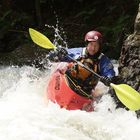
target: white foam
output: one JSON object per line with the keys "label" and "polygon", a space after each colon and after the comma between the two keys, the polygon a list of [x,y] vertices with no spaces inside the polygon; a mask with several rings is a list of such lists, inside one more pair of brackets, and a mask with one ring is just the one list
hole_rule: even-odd
{"label": "white foam", "polygon": [[[115,109],[115,105],[113,99],[109,95],[105,94],[96,106],[95,111],[90,113],[83,111],[78,110],[74,111],[69,111],[64,109],[60,109],[59,106],[50,102],[47,104],[44,100],[44,92],[46,84],[50,71],[42,72],[33,68],[24,66],[20,68],[10,67],[5,68],[1,69],[0,77],[5,84],[1,84],[0,113],[0,140],[79,140],[133,140],[139,140],[140,123],[136,116],[134,112],[123,110],[125,109]],[[106,88],[101,84],[101,92],[107,92]]]}

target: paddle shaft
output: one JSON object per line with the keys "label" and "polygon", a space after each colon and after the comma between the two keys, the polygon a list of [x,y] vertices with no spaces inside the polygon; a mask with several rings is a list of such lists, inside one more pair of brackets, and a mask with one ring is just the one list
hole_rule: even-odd
{"label": "paddle shaft", "polygon": [[87,70],[93,74],[98,78],[99,78],[100,80],[101,76],[88,67],[83,64],[75,59],[68,55],[67,54],[68,57],[79,65]]}

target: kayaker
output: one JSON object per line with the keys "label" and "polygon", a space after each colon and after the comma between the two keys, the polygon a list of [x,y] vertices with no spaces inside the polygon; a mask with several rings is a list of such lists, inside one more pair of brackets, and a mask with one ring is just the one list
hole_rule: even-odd
{"label": "kayaker", "polygon": [[[103,46],[103,37],[101,33],[97,31],[88,31],[90,32],[86,33],[84,41],[85,41],[86,45],[86,47],[76,48],[72,48],[68,49],[58,48],[58,50],[51,54],[50,57],[56,60],[69,62],[73,61],[67,56],[69,56],[79,61],[83,64],[87,66],[95,72],[102,76],[101,77],[100,81],[101,81],[107,86],[108,86],[110,82],[115,75],[115,71],[114,70],[113,65],[108,57],[104,55],[101,51]],[[68,63],[67,67],[64,68],[66,69],[60,68],[60,70],[61,72],[66,74],[74,83],[75,85],[80,87],[81,89],[89,95],[91,95],[93,92],[99,80],[90,72],[80,66],[76,63],[72,62],[73,63]],[[76,90],[78,90],[78,88],[73,89]]]}

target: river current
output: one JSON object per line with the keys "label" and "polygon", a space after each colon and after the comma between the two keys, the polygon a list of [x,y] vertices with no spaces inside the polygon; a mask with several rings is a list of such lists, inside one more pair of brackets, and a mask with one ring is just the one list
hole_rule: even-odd
{"label": "river current", "polygon": [[[127,111],[121,108],[119,109],[115,109],[115,104],[113,100],[107,92],[107,88],[101,83],[98,84],[99,92],[103,92],[104,94],[98,103],[96,104],[95,111],[90,113],[83,111],[78,110],[74,111],[69,111],[64,109],[60,109],[59,106],[48,101],[45,97],[45,91],[48,79],[50,75],[51,69],[41,71],[36,68],[27,66],[18,67],[14,66],[9,66],[5,67],[0,67],[0,140],[139,140],[140,134],[139,135],[140,127],[140,122],[137,118],[135,112],[131,111]],[[114,64],[116,70],[117,72],[117,66],[118,65]]]}

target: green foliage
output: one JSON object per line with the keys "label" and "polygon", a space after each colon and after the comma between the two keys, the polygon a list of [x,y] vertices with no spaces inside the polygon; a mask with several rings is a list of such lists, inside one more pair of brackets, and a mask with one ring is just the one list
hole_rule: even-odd
{"label": "green foliage", "polygon": [[75,18],[83,17],[86,16],[90,16],[94,14],[96,10],[97,9],[91,9],[90,11],[86,10],[87,11],[82,11],[77,14],[76,14]]}
{"label": "green foliage", "polygon": [[[106,51],[111,52],[113,50],[115,55],[119,56],[119,52],[122,44],[122,33],[125,28],[128,34],[133,31],[133,27],[135,16],[136,16],[139,2],[139,0],[133,0],[133,2],[130,0],[123,1],[101,0],[103,1],[97,0],[66,0],[51,0],[38,0],[40,3],[40,5],[43,23],[55,26],[56,22],[56,17],[58,17],[60,21],[59,22],[59,26],[62,26],[67,35],[68,41],[70,47],[77,47],[76,43],[77,44],[82,46],[83,41],[83,37],[86,32],[90,30],[96,29],[103,33],[105,37],[106,44]],[[27,31],[29,27],[33,27],[37,28],[37,20],[35,8],[35,3],[37,0],[28,5],[16,5],[15,8],[16,10],[8,10],[0,16],[0,40],[4,38],[9,31],[14,29],[16,32],[20,32],[22,30]],[[39,30],[44,32],[50,38],[54,38],[54,29],[49,29],[45,30],[45,27],[40,27]],[[17,37],[18,41],[23,38]],[[16,11],[17,9],[21,11],[21,12]],[[24,3],[26,1],[22,0]],[[27,8],[23,6],[27,6]],[[110,51],[110,47],[112,50]]]}
{"label": "green foliage", "polygon": [[7,16],[11,14],[12,10],[8,10],[8,12],[7,10],[1,18],[0,16],[0,22],[4,21],[5,20]]}
{"label": "green foliage", "polygon": [[7,12],[3,13],[3,14],[0,18],[0,44],[1,42],[0,52],[8,52],[13,50],[17,47],[24,41],[25,37],[24,35],[25,33],[26,32],[22,31],[23,27],[25,27],[25,26],[31,19],[27,14],[23,13],[19,13],[12,10],[8,10]]}
{"label": "green foliage", "polygon": [[89,18],[95,13],[96,9],[91,9],[89,12],[88,10],[82,11],[77,14],[76,15],[74,18],[83,18],[83,21],[86,21],[84,22],[88,21]]}
{"label": "green foliage", "polygon": [[0,39],[2,39],[9,30],[14,29],[12,30],[16,29],[16,31],[19,27],[21,31],[21,26],[23,25],[25,26],[28,21],[29,23],[30,17],[24,13],[17,13],[11,10],[10,10],[5,13],[3,15],[0,19]]}
{"label": "green foliage", "polygon": [[[105,39],[105,45],[104,49],[105,53],[107,53],[109,57],[117,59],[119,58],[121,49],[123,42],[124,41],[126,37],[126,33],[124,31],[126,30],[130,32],[130,22],[132,19],[133,18],[129,15],[121,15],[120,17],[115,20],[113,24],[109,26],[108,25],[100,26],[99,29],[103,32]],[[111,52],[113,51],[114,53]]]}
{"label": "green foliage", "polygon": [[7,17],[11,14],[12,11],[10,10],[5,13],[4,14],[1,18],[0,16],[0,39],[2,39],[6,33],[10,25],[10,22],[6,21]]}

